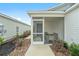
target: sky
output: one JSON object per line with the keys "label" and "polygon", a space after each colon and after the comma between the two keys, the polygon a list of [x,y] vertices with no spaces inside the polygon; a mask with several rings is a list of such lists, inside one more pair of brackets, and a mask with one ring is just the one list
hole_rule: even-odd
{"label": "sky", "polygon": [[27,13],[28,11],[32,11],[35,10],[33,11],[38,10],[46,10],[54,6],[59,5],[56,3],[57,4],[53,3],[0,3],[0,13],[2,13],[6,15],[10,16],[17,19],[18,20],[26,23],[30,25],[31,25],[31,20],[28,14]]}

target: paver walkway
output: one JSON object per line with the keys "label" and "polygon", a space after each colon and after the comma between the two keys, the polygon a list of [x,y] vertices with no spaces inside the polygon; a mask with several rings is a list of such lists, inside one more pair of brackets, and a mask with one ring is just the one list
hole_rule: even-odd
{"label": "paver walkway", "polygon": [[54,54],[49,46],[50,45],[45,45],[39,44],[41,45],[31,45],[25,55],[28,56],[54,56]]}

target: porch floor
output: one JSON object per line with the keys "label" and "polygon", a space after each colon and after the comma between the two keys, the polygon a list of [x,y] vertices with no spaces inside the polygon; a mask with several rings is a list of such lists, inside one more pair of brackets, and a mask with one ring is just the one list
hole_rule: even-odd
{"label": "porch floor", "polygon": [[28,56],[54,56],[54,54],[50,48],[49,45],[45,45],[39,44],[41,45],[31,45],[25,55]]}

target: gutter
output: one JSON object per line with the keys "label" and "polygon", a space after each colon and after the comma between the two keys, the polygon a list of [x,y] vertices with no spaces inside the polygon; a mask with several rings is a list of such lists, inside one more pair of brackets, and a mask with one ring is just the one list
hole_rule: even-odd
{"label": "gutter", "polygon": [[79,6],[79,3],[77,3],[65,11],[65,14],[69,13],[71,11]]}
{"label": "gutter", "polygon": [[65,12],[63,11],[31,11],[27,13],[30,14],[37,14],[46,13],[44,14],[49,13],[59,13],[63,14]]}
{"label": "gutter", "polygon": [[64,14],[66,12],[62,11],[31,11],[29,12],[28,13],[28,14],[31,18],[31,15],[36,14]]}

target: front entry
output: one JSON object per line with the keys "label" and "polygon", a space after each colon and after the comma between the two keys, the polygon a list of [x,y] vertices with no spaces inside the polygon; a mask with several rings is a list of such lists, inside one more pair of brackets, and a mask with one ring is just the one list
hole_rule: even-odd
{"label": "front entry", "polygon": [[[32,43],[35,44],[43,44],[44,42],[43,36],[44,38],[43,33],[43,21],[33,21],[33,39]],[[37,20],[38,20],[38,19],[37,18]]]}

